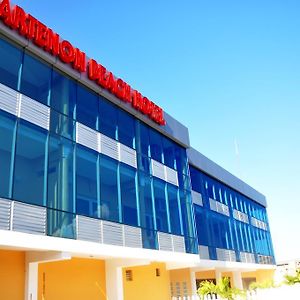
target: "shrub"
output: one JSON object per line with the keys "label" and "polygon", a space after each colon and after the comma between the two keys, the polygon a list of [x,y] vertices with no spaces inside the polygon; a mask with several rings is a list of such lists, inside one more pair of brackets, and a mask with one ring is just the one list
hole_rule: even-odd
{"label": "shrub", "polygon": [[234,300],[236,296],[245,294],[240,290],[239,289],[230,287],[230,279],[227,277],[223,277],[216,285],[212,282],[208,281],[204,281],[200,283],[200,286],[198,290],[198,293],[201,299],[204,299],[204,295],[205,296],[209,294],[216,294],[222,298],[222,299],[233,300]]}
{"label": "shrub", "polygon": [[296,273],[293,277],[293,275],[288,275],[288,274],[284,276],[285,278],[284,284],[291,285],[293,285],[297,283],[300,283],[300,269],[298,269],[297,271],[296,269]]}

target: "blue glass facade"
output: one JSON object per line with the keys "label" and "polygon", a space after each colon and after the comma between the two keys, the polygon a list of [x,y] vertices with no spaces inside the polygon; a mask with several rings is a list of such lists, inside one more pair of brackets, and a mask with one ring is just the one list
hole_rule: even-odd
{"label": "blue glass facade", "polygon": [[[194,204],[195,219],[197,229],[198,245],[208,246],[210,259],[217,259],[216,248],[231,250],[235,251],[237,259],[240,260],[240,256],[241,252],[254,254],[256,258],[256,262],[259,262],[258,255],[270,257],[274,261],[274,256],[270,232],[267,217],[266,208],[252,200],[192,166],[190,168],[192,190],[202,195],[202,205]],[[228,215],[215,211],[211,209],[211,200],[216,201],[228,207],[229,213]],[[267,225],[263,228],[259,228],[253,224],[252,220],[258,220]],[[237,212],[241,212],[245,217],[241,219],[235,217]]]}
{"label": "blue glass facade", "polygon": [[[76,235],[75,216],[80,215],[116,222],[142,228],[143,244],[145,248],[158,248],[157,231],[178,235],[185,238],[187,252],[197,253],[197,251],[189,182],[187,157],[185,149],[94,92],[83,86],[60,71],[9,41],[0,38],[0,83],[1,83],[50,108],[50,123],[48,130],[0,110],[0,197],[49,208],[47,230],[48,235],[72,238]],[[137,163],[136,168],[76,143],[76,126],[77,122],[101,133],[136,151]],[[178,175],[178,185],[172,184],[153,176],[151,160],[159,162],[175,171]]]}
{"label": "blue glass facade", "polygon": [[[251,217],[268,225],[266,208],[188,164],[186,149],[165,136],[57,69],[7,40],[0,38],[0,83],[42,104],[50,110],[49,130],[36,125],[0,109],[0,198],[10,199],[47,208],[47,234],[60,237],[76,238],[75,220],[77,215],[119,223],[141,228],[143,248],[159,249],[158,232],[184,237],[186,253],[198,253],[198,245],[208,246],[210,259],[217,259],[216,248],[234,250],[239,261],[241,252],[254,253],[258,262],[258,255],[274,257],[269,229],[262,229],[252,225]],[[94,131],[118,142],[120,146],[129,147],[136,155],[136,167],[77,143],[77,126],[79,122]],[[229,217],[214,211],[210,206],[210,198],[229,207]],[[165,173],[176,174],[176,181],[164,180],[155,174],[153,162],[156,162]],[[235,210],[247,215],[250,221],[245,223],[233,217]],[[192,190],[202,195],[203,205],[193,204]]]}

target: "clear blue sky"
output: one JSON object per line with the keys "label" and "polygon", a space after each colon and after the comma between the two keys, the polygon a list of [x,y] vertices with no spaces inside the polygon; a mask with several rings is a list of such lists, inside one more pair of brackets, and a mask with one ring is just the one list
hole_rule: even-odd
{"label": "clear blue sky", "polygon": [[[300,215],[300,64],[300,0],[254,0],[250,1],[230,0],[209,0],[179,1],[175,0],[129,1],[66,1],[19,0],[14,2],[39,19],[74,45],[81,49],[154,101],[189,128],[192,146],[266,195],[269,203],[269,216],[277,260],[300,257],[299,219]],[[235,139],[238,145],[239,158],[236,154]]]}

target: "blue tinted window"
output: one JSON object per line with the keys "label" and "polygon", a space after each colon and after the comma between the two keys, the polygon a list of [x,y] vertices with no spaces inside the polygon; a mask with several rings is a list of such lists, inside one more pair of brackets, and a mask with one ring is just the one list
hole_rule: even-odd
{"label": "blue tinted window", "polygon": [[97,180],[98,174],[98,166],[97,168],[98,155],[97,153],[79,145],[77,145],[76,158],[76,209],[77,213],[93,217],[99,217],[98,208],[100,208],[98,204]]}
{"label": "blue tinted window", "polygon": [[208,217],[208,215],[203,208],[197,205],[194,205],[195,213],[195,217],[197,232],[198,239],[198,243],[201,245],[207,246],[210,244],[209,241],[208,222],[209,215]]}
{"label": "blue tinted window", "polygon": [[174,149],[175,153],[176,167],[178,172],[183,174],[188,175],[187,161],[186,150],[183,148],[177,145],[176,146]]}
{"label": "blue tinted window", "polygon": [[206,186],[207,194],[209,197],[210,198],[215,199],[215,196],[213,184],[209,178],[207,176],[206,179],[207,184]]}
{"label": "blue tinted window", "polygon": [[182,222],[184,235],[191,237],[195,237],[194,223],[192,209],[191,198],[190,194],[185,191],[180,191],[179,195],[180,197],[180,204],[181,208]]}
{"label": "blue tinted window", "polygon": [[177,191],[178,191],[176,187],[169,184],[167,186],[168,195],[169,209],[170,218],[171,232],[175,234],[181,234],[180,217],[178,202],[178,198]]}
{"label": "blue tinted window", "polygon": [[140,172],[139,177],[139,198],[140,214],[141,226],[145,228],[148,228],[153,229],[154,227],[154,218],[153,209],[152,198],[151,181],[150,176],[142,172]]}
{"label": "blue tinted window", "polygon": [[58,209],[69,212],[74,212],[74,177],[73,159],[74,153],[74,143],[62,137],[51,135],[49,142],[49,152],[48,181],[48,206],[52,208]]}
{"label": "blue tinted window", "polygon": [[76,101],[76,85],[74,81],[66,76],[57,71],[53,70],[52,74],[51,95],[51,99],[50,104],[52,108],[61,113],[70,117],[70,118],[74,118],[74,113]]}
{"label": "blue tinted window", "polygon": [[176,146],[175,143],[170,140],[166,138],[163,138],[163,145],[164,161],[165,165],[166,165],[169,167],[174,169],[175,167],[175,150]]}
{"label": "blue tinted window", "polygon": [[215,197],[217,198],[214,198],[218,201],[223,203],[222,191],[220,185],[216,182],[214,183],[215,189]]}
{"label": "blue tinted window", "polygon": [[119,110],[118,115],[118,139],[121,143],[126,145],[132,148],[135,148],[135,122],[134,118],[127,113],[121,110]]}
{"label": "blue tinted window", "polygon": [[107,136],[112,138],[115,139],[117,138],[117,118],[118,120],[117,108],[112,104],[107,101],[103,98],[100,98],[99,105],[100,115],[99,122],[99,126],[100,132]]}
{"label": "blue tinted window", "polygon": [[76,231],[75,227],[76,221],[76,217],[74,214],[55,210],[49,209],[47,209],[47,231],[48,235],[58,237],[74,239],[76,236]]}
{"label": "blue tinted window", "polygon": [[13,198],[19,200],[29,203],[41,205],[45,205],[45,192],[46,188],[45,183],[46,172],[45,165],[47,132],[44,130],[25,121],[20,121],[17,133],[15,164],[14,177],[13,194]]}
{"label": "blue tinted window", "polygon": [[137,212],[137,205],[136,182],[136,170],[124,164],[120,164],[120,177],[121,195],[122,215],[123,223],[130,225],[136,226],[138,225]]}
{"label": "blue tinted window", "polygon": [[139,154],[137,155],[138,165],[139,170],[140,170],[149,174],[150,174],[150,158],[148,156],[144,156]]}
{"label": "blue tinted window", "polygon": [[22,70],[21,87],[21,92],[34,99],[44,104],[48,104],[49,92],[50,85],[51,79],[51,70],[50,66],[49,66],[28,54],[25,53],[23,66]]}
{"label": "blue tinted window", "polygon": [[165,188],[165,184],[164,182],[160,180],[155,178],[153,181],[154,189],[155,206],[157,230],[165,232],[169,232],[168,225],[168,219],[166,201]]}
{"label": "blue tinted window", "polygon": [[149,129],[150,128],[142,123],[140,123],[140,127],[139,144],[140,146],[139,150],[142,154],[146,156],[150,156],[150,151],[149,153],[150,147]]}
{"label": "blue tinted window", "polygon": [[118,171],[118,164],[116,161],[105,156],[101,156],[100,161],[100,179],[101,211],[101,217],[108,220],[115,221],[119,221],[119,213],[118,192],[118,177],[117,179]]}
{"label": "blue tinted window", "polygon": [[177,173],[178,177],[178,182],[180,189],[189,190],[191,189],[190,182],[190,177],[183,174]]}
{"label": "blue tinted window", "polygon": [[11,172],[12,154],[13,146],[14,148],[13,141],[14,133],[16,122],[16,118],[13,116],[2,111],[0,111],[0,197],[10,198],[10,176]]}
{"label": "blue tinted window", "polygon": [[160,162],[162,162],[162,156],[163,152],[162,147],[162,139],[161,135],[157,132],[153,130],[150,130],[150,145],[151,157],[156,160]]}
{"label": "blue tinted window", "polygon": [[70,139],[74,139],[75,133],[75,122],[73,119],[66,116],[53,110],[51,110],[50,121],[50,131],[56,134],[64,137]]}
{"label": "blue tinted window", "polygon": [[233,222],[234,242],[234,248],[238,249],[240,251],[248,251],[245,248],[245,246],[243,238],[242,224],[241,223],[234,220]]}
{"label": "blue tinted window", "polygon": [[158,249],[157,236],[157,232],[153,230],[150,229],[146,229],[142,228],[142,234],[143,248],[150,249]]}
{"label": "blue tinted window", "polygon": [[77,121],[90,127],[94,129],[98,129],[98,102],[99,100],[97,95],[91,91],[88,90],[80,85],[78,85],[77,90]]}
{"label": "blue tinted window", "polygon": [[212,238],[213,244],[214,247],[226,249],[231,249],[233,248],[230,230],[230,222],[228,218],[226,217],[221,216],[217,214],[213,213],[214,214],[211,214],[209,219],[210,227],[210,234]]}
{"label": "blue tinted window", "polygon": [[16,90],[17,90],[18,84],[18,77],[21,64],[22,56],[22,52],[15,46],[14,46],[7,42],[2,39],[0,39],[0,82]]}
{"label": "blue tinted window", "polygon": [[201,180],[201,174],[198,170],[191,166],[190,167],[190,175],[192,188],[193,190],[199,192],[197,193],[201,193]]}

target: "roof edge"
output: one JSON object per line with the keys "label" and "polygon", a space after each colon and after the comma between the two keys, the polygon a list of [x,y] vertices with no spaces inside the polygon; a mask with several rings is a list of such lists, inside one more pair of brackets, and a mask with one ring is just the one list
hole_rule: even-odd
{"label": "roof edge", "polygon": [[189,148],[187,151],[188,160],[191,165],[199,169],[232,188],[250,198],[261,205],[267,207],[266,197],[262,194],[243,181],[208,158],[193,148]]}

